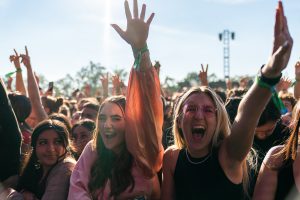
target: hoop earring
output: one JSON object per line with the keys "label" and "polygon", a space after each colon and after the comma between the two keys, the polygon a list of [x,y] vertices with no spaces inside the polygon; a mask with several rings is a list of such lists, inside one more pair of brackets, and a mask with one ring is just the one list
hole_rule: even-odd
{"label": "hoop earring", "polygon": [[38,159],[37,161],[34,165],[35,169],[37,170],[41,168],[40,161]]}

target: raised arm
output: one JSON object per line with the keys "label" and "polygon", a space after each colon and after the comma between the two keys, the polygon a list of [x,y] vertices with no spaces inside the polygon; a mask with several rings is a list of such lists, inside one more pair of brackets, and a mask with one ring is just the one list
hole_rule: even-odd
{"label": "raised arm", "polygon": [[274,39],[272,55],[265,66],[261,68],[261,75],[258,76],[255,82],[242,100],[239,107],[238,112],[232,127],[231,135],[224,142],[225,151],[222,151],[224,155],[228,163],[241,162],[245,159],[252,145],[254,135],[254,131],[257,125],[259,117],[274,91],[274,87],[280,80],[282,71],[287,65],[290,57],[293,41],[289,33],[287,22],[283,9],[282,3],[280,0],[276,12],[276,16],[274,32]]}
{"label": "raised arm", "polygon": [[24,83],[22,74],[22,70],[20,64],[20,57],[15,49],[14,48],[15,55],[11,55],[10,57],[10,61],[13,62],[16,69],[16,90],[20,92],[22,94],[26,96],[27,96],[27,94]]}
{"label": "raised arm", "polygon": [[125,115],[126,119],[126,141],[128,149],[135,159],[137,164],[141,167],[146,175],[152,176],[161,168],[163,152],[163,148],[161,143],[162,135],[163,112],[162,107],[162,103],[160,95],[160,85],[158,76],[151,62],[147,45],[147,41],[150,25],[154,16],[153,12],[145,23],[144,18],[145,20],[146,5],[143,5],[139,16],[137,0],[134,0],[133,11],[133,17],[130,11],[129,6],[127,1],[125,1],[125,10],[127,21],[127,28],[124,32],[118,25],[114,24],[112,26],[127,43],[131,45],[135,60],[134,67],[131,71],[127,92],[127,99]]}
{"label": "raised arm", "polygon": [[28,89],[29,98],[31,102],[32,106],[32,112],[31,114],[35,116],[37,120],[37,123],[43,120],[48,118],[48,117],[42,105],[41,98],[40,98],[38,86],[31,66],[30,58],[28,52],[27,48],[25,45],[25,50],[26,54],[22,54],[19,56],[23,59],[20,61],[24,64],[27,69],[27,73]]}

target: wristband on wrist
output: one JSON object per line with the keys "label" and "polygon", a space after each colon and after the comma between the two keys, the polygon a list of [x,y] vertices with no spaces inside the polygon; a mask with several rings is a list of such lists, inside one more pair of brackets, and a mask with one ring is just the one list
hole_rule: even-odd
{"label": "wristband on wrist", "polygon": [[270,90],[272,94],[272,100],[275,105],[282,115],[288,112],[280,98],[279,98],[276,90],[275,85],[272,86],[262,81],[261,77],[257,76],[256,79],[256,83],[257,83],[259,87],[265,88]]}
{"label": "wristband on wrist", "polygon": [[136,56],[134,64],[134,68],[138,70],[139,70],[142,57],[142,55],[146,52],[150,50],[148,48],[146,43],[145,46],[143,48],[139,49],[133,49],[134,53]]}
{"label": "wristband on wrist", "polygon": [[6,78],[8,78],[14,75],[15,73],[22,72],[22,70],[23,69],[19,68],[17,69],[15,70],[17,71],[10,72],[6,74],[5,75]]}
{"label": "wristband on wrist", "polygon": [[265,77],[262,73],[262,68],[265,66],[263,65],[260,69],[258,75],[261,81],[270,86],[271,86],[271,87],[276,85],[280,80],[282,76],[282,72],[278,77],[273,78],[269,78]]}

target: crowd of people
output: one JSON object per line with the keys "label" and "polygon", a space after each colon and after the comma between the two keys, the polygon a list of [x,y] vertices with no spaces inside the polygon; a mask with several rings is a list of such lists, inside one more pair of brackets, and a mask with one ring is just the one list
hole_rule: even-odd
{"label": "crowd of people", "polygon": [[[108,75],[101,77],[104,96],[94,97],[79,92],[75,99],[53,96],[53,87],[44,92],[39,86],[38,78],[33,71],[28,50],[25,46],[25,54],[19,54],[15,49],[10,58],[16,69],[16,88],[13,92],[10,80],[6,86],[1,78],[0,91],[0,159],[0,199],[19,200],[52,200],[76,199],[81,200],[96,199],[100,200],[127,199],[137,200],[148,199],[176,200],[191,199],[263,199],[300,199],[300,159],[297,154],[300,120],[300,60],[295,65],[295,83],[281,75],[288,64],[293,44],[281,0],[276,9],[273,49],[267,63],[258,69],[259,73],[252,85],[248,87],[248,79],[242,79],[238,88],[233,88],[228,80],[226,90],[211,88],[207,77],[208,67],[202,66],[199,75],[201,84],[197,87],[185,88],[175,94],[170,94],[160,86],[159,73],[160,64],[151,62],[147,41],[150,26],[154,16],[154,12],[146,19],[146,5],[143,4],[140,13],[137,0],[133,0],[133,11],[130,10],[128,2],[124,4],[127,23],[127,27],[124,31],[116,24],[111,25],[122,39],[132,47],[134,62],[127,87],[118,76],[112,76],[113,93],[108,93]],[[27,70],[27,84],[23,82],[22,69]]]}

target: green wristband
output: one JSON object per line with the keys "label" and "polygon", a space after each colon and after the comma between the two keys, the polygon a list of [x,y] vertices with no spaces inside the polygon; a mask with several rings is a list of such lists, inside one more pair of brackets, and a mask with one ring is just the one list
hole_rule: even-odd
{"label": "green wristband", "polygon": [[136,53],[137,55],[136,59],[135,57],[134,68],[138,70],[139,70],[142,57],[142,55],[146,52],[150,50],[148,48],[146,43],[145,46],[142,48],[138,50],[139,49],[133,49],[135,55]]}
{"label": "green wristband", "polygon": [[261,77],[257,76],[256,79],[256,83],[257,83],[259,87],[266,88],[270,90],[272,94],[272,100],[275,105],[282,115],[288,112],[280,98],[278,96],[277,92],[275,88],[275,86],[272,86],[268,84],[261,80]]}

